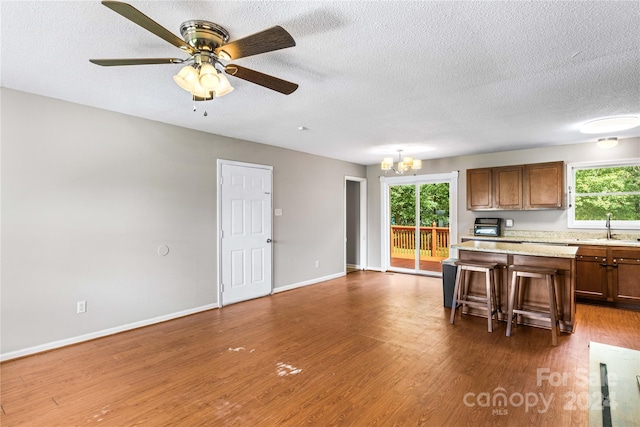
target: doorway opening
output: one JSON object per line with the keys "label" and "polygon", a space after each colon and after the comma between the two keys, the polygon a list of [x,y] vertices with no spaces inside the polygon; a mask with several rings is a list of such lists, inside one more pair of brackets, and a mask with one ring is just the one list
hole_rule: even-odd
{"label": "doorway opening", "polygon": [[357,177],[345,176],[345,213],[344,217],[345,245],[344,251],[345,257],[345,273],[366,269],[367,257],[367,241],[366,236],[367,224],[366,179]]}

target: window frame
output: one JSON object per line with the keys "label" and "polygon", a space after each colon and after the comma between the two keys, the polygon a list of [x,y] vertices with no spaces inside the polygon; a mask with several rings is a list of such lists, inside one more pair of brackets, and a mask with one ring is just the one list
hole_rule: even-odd
{"label": "window frame", "polygon": [[[569,204],[567,212],[567,228],[601,229],[605,229],[605,217],[600,220],[575,220],[575,206],[576,188],[575,179],[577,170],[590,169],[609,167],[636,166],[640,165],[640,158],[631,158],[627,159],[573,163],[567,164],[568,202]],[[611,229],[635,230],[640,228],[640,221],[626,220],[619,220],[611,219]]]}

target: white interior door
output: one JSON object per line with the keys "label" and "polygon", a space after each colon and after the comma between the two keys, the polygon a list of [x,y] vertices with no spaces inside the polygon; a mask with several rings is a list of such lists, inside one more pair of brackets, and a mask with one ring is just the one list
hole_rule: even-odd
{"label": "white interior door", "polygon": [[272,168],[265,166],[240,164],[231,162],[219,162],[219,170],[221,171],[219,187],[220,201],[220,234],[221,306],[268,295],[272,292],[272,251],[271,244],[272,234],[271,212],[272,200],[271,190],[272,184]]}

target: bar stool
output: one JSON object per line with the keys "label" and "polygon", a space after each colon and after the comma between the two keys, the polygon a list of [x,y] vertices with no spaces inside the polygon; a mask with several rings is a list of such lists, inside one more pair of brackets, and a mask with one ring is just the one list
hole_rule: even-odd
{"label": "bar stool", "polygon": [[[492,321],[495,313],[497,322],[498,318],[499,306],[499,298],[497,288],[497,281],[495,278],[497,263],[493,263],[466,261],[456,261],[457,271],[451,310],[450,323],[454,325],[454,320],[457,308],[462,307],[460,311],[461,315],[463,314],[463,306],[465,305],[486,310],[488,319],[488,332],[493,332]],[[469,276],[471,272],[485,273],[486,291],[485,296],[469,295]],[[461,290],[461,282],[463,285]]]}
{"label": "bar stool", "polygon": [[[542,268],[513,265],[509,267],[512,271],[512,278],[508,304],[508,312],[506,336],[510,337],[513,321],[515,320],[516,328],[518,323],[518,315],[526,315],[531,318],[550,321],[552,336],[552,345],[557,347],[558,343],[559,324],[556,299],[555,278],[557,275],[557,270],[548,268]],[[531,281],[522,281],[522,278],[537,279],[542,279],[546,281],[549,298],[549,313],[545,312],[526,310],[522,308],[523,303],[524,287],[535,283]]]}

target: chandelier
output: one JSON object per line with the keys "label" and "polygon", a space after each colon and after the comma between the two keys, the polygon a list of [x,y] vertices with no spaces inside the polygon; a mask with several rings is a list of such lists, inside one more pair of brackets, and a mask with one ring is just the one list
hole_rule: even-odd
{"label": "chandelier", "polygon": [[385,171],[391,170],[398,174],[404,174],[406,171],[411,170],[416,171],[422,169],[422,160],[414,159],[410,156],[406,156],[402,159],[402,150],[398,150],[398,161],[396,169],[394,166],[393,157],[387,157],[382,160],[381,165],[381,169]]}
{"label": "chandelier", "polygon": [[219,63],[215,57],[207,52],[202,52],[193,56],[193,65],[188,65],[182,68],[178,74],[173,77],[174,81],[183,89],[191,93],[194,101],[207,101],[217,97],[221,97],[229,93],[234,89],[230,84],[225,75],[215,67]]}

